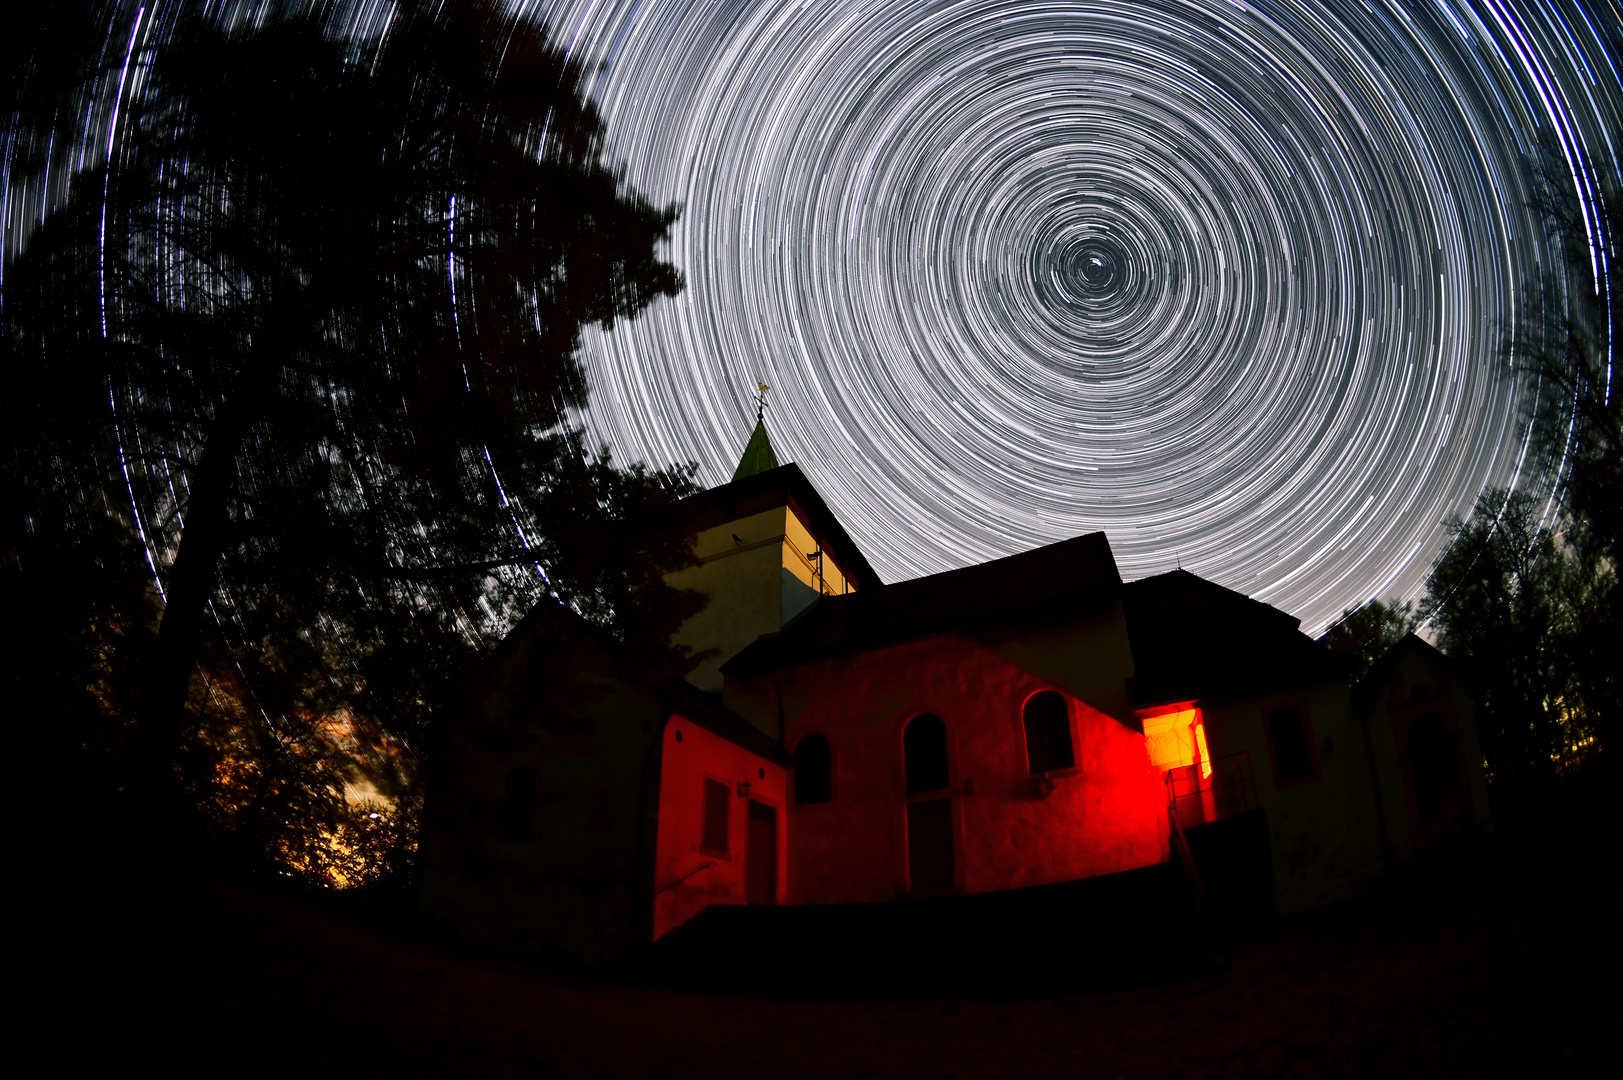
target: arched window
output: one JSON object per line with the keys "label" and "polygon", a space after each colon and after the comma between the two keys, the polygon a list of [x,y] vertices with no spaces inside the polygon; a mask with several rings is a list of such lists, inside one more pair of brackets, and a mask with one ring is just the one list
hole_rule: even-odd
{"label": "arched window", "polygon": [[812,733],[800,739],[794,753],[794,800],[796,805],[826,803],[831,800],[831,748],[828,739],[820,734]]}
{"label": "arched window", "polygon": [[1075,764],[1067,706],[1063,697],[1054,691],[1041,691],[1028,698],[1023,709],[1023,715],[1029,770],[1033,775],[1071,767]]}
{"label": "arched window", "polygon": [[949,782],[945,726],[941,718],[932,714],[923,714],[910,721],[904,732],[904,760],[906,779],[907,793],[925,792],[946,788]]}

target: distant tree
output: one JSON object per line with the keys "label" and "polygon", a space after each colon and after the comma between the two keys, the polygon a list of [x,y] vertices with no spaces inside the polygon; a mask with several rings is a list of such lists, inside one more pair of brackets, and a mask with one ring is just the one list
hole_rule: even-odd
{"label": "distant tree", "polygon": [[1376,599],[1358,608],[1345,610],[1340,618],[1319,640],[1335,652],[1347,658],[1352,665],[1354,681],[1362,679],[1377,660],[1418,625],[1419,620],[1413,613],[1413,605],[1407,602],[1390,605]]}
{"label": "distant tree", "polygon": [[77,137],[78,120],[85,108],[87,86],[110,73],[108,28],[118,22],[118,0],[82,0],[71,2],[11,5],[0,25],[0,124],[0,174],[13,181],[23,177],[48,187],[49,173],[69,174],[82,144]]}
{"label": "distant tree", "polygon": [[1608,171],[1592,171],[1586,178],[1597,195],[1586,210],[1579,205],[1567,162],[1546,136],[1535,167],[1535,200],[1562,269],[1545,277],[1523,307],[1530,313],[1519,330],[1516,359],[1519,370],[1537,380],[1541,390],[1531,418],[1537,444],[1551,467],[1563,473],[1563,506],[1576,529],[1571,542],[1596,547],[1615,567],[1623,564],[1623,354],[1619,353],[1623,314],[1623,179]]}
{"label": "distant tree", "polygon": [[1575,562],[1579,591],[1571,596],[1573,629],[1561,643],[1575,680],[1576,702],[1598,750],[1619,746],[1623,729],[1623,595],[1617,588],[1618,569],[1623,566],[1623,353],[1619,352],[1623,317],[1623,179],[1610,169],[1577,161],[1592,197],[1585,207],[1579,204],[1571,166],[1547,133],[1535,162],[1535,203],[1556,253],[1560,270],[1546,275],[1522,307],[1529,313],[1518,333],[1516,360],[1521,372],[1540,388],[1531,417],[1534,445],[1553,475],[1561,478],[1558,533],[1562,550]]}
{"label": "distant tree", "polygon": [[[132,66],[106,163],[73,179],[71,195],[5,269],[0,362],[9,377],[0,419],[7,456],[8,561],[48,545],[42,521],[65,506],[110,535],[124,575],[150,557],[163,592],[139,693],[132,786],[149,812],[160,813],[172,794],[188,717],[219,715],[231,694],[290,769],[300,759],[287,725],[345,719],[353,755],[414,744],[466,657],[534,603],[552,598],[618,636],[642,669],[682,671],[687,660],[668,638],[699,601],[663,585],[663,574],[690,558],[676,499],[690,488],[689,473],[619,469],[585,445],[573,418],[588,392],[575,354],[582,326],[631,316],[682,282],[656,252],[676,215],[631,195],[602,159],[603,122],[583,93],[583,74],[532,20],[509,17],[498,0],[405,1],[378,40],[352,41],[332,33],[322,4],[271,17],[255,28],[222,33],[199,8],[173,12]],[[28,554],[39,575],[8,584],[8,604],[48,606],[52,561]],[[399,753],[373,753],[380,783],[403,782]],[[189,737],[193,762],[224,753]],[[67,621],[100,618],[91,597]],[[261,797],[286,796],[286,785],[268,781]],[[118,602],[139,620],[138,599]]]}
{"label": "distant tree", "polygon": [[1474,694],[1479,730],[1496,789],[1512,801],[1538,794],[1558,774],[1600,759],[1619,744],[1619,664],[1623,659],[1623,621],[1616,576],[1623,554],[1623,423],[1618,382],[1616,328],[1623,324],[1623,277],[1617,245],[1623,234],[1623,194],[1616,176],[1600,170],[1584,176],[1591,201],[1581,208],[1566,157],[1546,138],[1533,165],[1535,208],[1544,222],[1558,267],[1532,286],[1521,308],[1527,315],[1507,336],[1506,349],[1519,373],[1538,390],[1529,416],[1534,448],[1559,486],[1553,506],[1523,491],[1483,493],[1469,519],[1450,523],[1454,541],[1433,569],[1419,613],[1435,631],[1439,647],[1465,668]]}
{"label": "distant tree", "polygon": [[13,853],[18,873],[29,878],[31,867],[60,850],[65,838],[87,851],[117,811],[116,791],[125,778],[143,668],[149,659],[161,608],[137,536],[96,491],[57,489],[20,476],[13,460],[0,459],[0,698],[7,757],[13,762],[7,793],[19,821],[28,822],[16,832],[24,853]]}
{"label": "distant tree", "polygon": [[1470,519],[1450,523],[1454,541],[1432,571],[1421,611],[1436,633],[1439,649],[1463,666],[1476,698],[1480,736],[1493,778],[1509,787],[1538,788],[1592,745],[1595,731],[1577,656],[1581,649],[1597,579],[1607,572],[1592,559],[1584,559],[1542,520],[1542,503],[1529,493],[1497,491],[1482,495]]}

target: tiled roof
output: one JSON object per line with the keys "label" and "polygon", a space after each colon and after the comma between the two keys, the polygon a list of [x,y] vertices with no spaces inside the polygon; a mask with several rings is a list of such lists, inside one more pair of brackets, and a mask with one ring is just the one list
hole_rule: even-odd
{"label": "tiled roof", "polygon": [[1352,695],[1355,710],[1362,716],[1368,716],[1402,655],[1409,650],[1419,651],[1428,661],[1441,665],[1457,682],[1466,682],[1454,662],[1428,642],[1413,633],[1408,633],[1396,643],[1374,663],[1361,681],[1353,688]]}
{"label": "tiled roof", "polygon": [[673,714],[678,714],[742,748],[781,765],[790,765],[794,759],[779,742],[721,703],[715,696],[699,690],[682,679],[666,679],[647,686]]}
{"label": "tiled roof", "polygon": [[475,669],[480,676],[502,679],[500,659],[530,634],[549,635],[548,648],[566,647],[572,650],[571,662],[617,679],[650,693],[669,713],[676,713],[743,748],[784,766],[793,760],[778,742],[709,694],[695,688],[683,678],[642,675],[626,668],[620,647],[609,634],[551,598],[539,602]]}
{"label": "tiled roof", "polygon": [[721,666],[724,673],[735,676],[776,669],[942,633],[965,625],[1005,620],[1067,604],[1093,606],[1122,587],[1105,534],[1094,533],[1007,558],[841,596],[824,596],[777,634],[765,634]]}
{"label": "tiled roof", "polygon": [[1135,673],[1127,687],[1136,704],[1145,706],[1178,701],[1243,697],[1348,675],[1348,662],[1299,631],[1299,620],[1266,604],[1182,570],[1130,582],[1122,588],[1123,606],[1135,663]]}
{"label": "tiled roof", "polygon": [[703,529],[775,506],[787,504],[796,511],[827,555],[860,590],[881,585],[879,577],[816,490],[797,465],[790,463],[691,496],[682,503],[694,514],[696,528]]}

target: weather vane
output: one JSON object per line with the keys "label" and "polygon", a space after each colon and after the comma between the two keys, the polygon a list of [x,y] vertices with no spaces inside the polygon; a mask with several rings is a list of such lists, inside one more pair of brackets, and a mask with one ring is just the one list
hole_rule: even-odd
{"label": "weather vane", "polygon": [[767,406],[767,395],[770,389],[767,384],[758,382],[758,393],[756,399],[757,407],[757,417],[758,423],[763,421],[764,417],[764,410]]}

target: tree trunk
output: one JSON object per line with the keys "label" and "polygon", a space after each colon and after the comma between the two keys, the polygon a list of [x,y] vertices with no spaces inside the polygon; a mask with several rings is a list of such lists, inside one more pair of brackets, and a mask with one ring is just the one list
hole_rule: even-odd
{"label": "tree trunk", "polygon": [[138,827],[147,833],[145,839],[163,846],[174,820],[174,768],[191,677],[207,605],[214,591],[229,527],[229,502],[237,471],[236,457],[245,426],[223,409],[189,478],[183,530],[167,583],[165,604],[154,652],[148,664],[135,739],[132,785]]}

